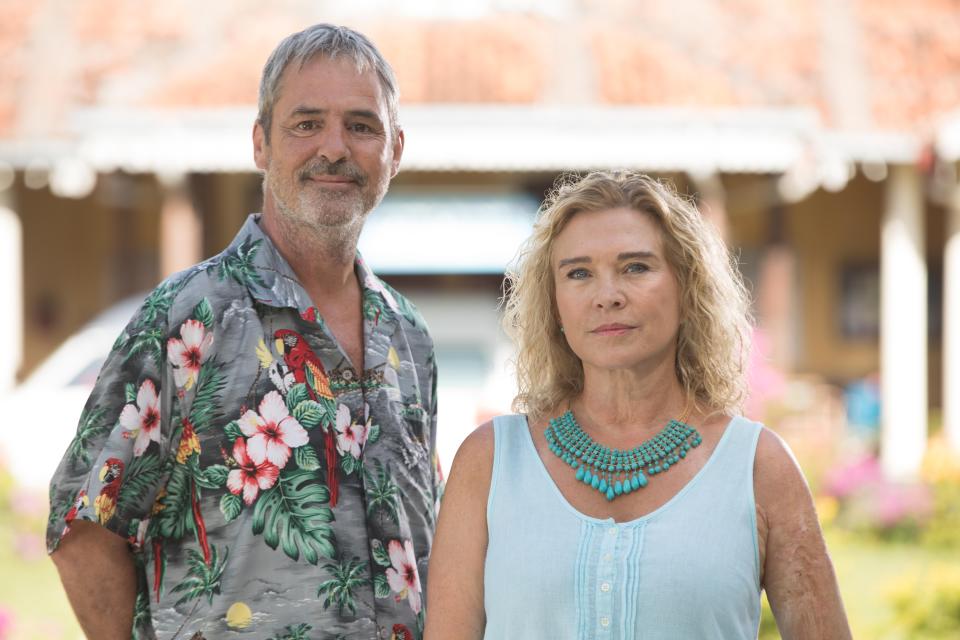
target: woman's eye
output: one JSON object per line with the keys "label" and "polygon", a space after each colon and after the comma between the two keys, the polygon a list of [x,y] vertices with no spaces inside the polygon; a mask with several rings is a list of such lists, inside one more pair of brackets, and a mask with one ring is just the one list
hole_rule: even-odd
{"label": "woman's eye", "polygon": [[640,263],[630,263],[626,268],[626,272],[637,273],[642,273],[647,271],[650,269],[647,265]]}
{"label": "woman's eye", "polygon": [[589,275],[586,269],[579,268],[571,270],[567,273],[567,277],[571,279],[584,279]]}

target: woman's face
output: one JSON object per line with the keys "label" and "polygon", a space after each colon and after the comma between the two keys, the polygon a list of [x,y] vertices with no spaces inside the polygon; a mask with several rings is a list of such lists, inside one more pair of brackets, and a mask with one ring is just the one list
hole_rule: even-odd
{"label": "woman's face", "polygon": [[555,283],[556,302],[565,336],[571,348],[584,364],[584,368],[652,370],[663,365],[674,366],[680,315],[680,295],[677,280],[666,259],[660,231],[654,221],[647,215],[628,208],[616,208],[593,212],[582,212],[574,215],[554,241],[551,260]]}

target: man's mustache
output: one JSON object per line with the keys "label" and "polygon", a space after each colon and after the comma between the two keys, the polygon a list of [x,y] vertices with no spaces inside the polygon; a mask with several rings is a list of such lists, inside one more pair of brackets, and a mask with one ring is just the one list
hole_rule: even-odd
{"label": "man's mustache", "polygon": [[357,166],[342,160],[332,163],[322,159],[316,159],[311,161],[300,169],[297,174],[300,181],[305,181],[320,176],[334,176],[345,177],[355,182],[360,186],[364,186],[367,181],[367,177]]}

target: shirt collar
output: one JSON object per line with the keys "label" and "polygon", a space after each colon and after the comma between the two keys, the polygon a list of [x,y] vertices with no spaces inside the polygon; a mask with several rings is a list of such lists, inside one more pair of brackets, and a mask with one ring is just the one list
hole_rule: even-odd
{"label": "shirt collar", "polygon": [[[221,277],[231,277],[245,286],[256,301],[274,307],[289,307],[297,309],[303,316],[314,305],[292,269],[260,226],[261,213],[251,214],[224,253],[220,268]],[[362,290],[375,292],[392,312],[400,313],[399,305],[391,291],[370,269],[358,251],[355,260],[355,268]]]}

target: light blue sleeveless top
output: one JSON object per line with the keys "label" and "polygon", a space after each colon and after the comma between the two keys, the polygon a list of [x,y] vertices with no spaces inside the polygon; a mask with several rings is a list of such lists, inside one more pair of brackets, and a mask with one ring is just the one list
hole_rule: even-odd
{"label": "light blue sleeveless top", "polygon": [[753,482],[753,461],[761,425],[739,417],[732,419],[707,463],[681,491],[654,512],[624,524],[589,517],[574,509],[560,493],[539,457],[523,415],[509,415],[494,419],[495,453],[487,510],[488,538],[484,578],[486,623],[485,640],[575,640],[600,639],[621,640],[688,639],[735,640],[757,638],[760,614],[759,567]]}

